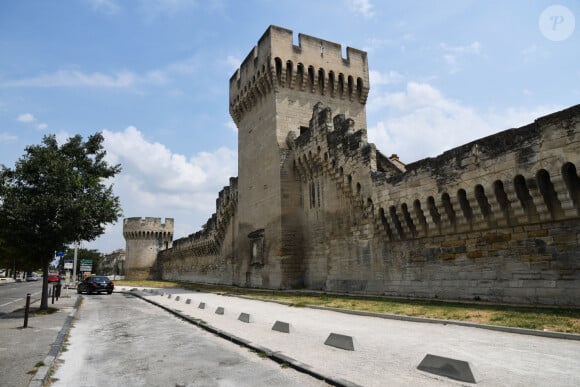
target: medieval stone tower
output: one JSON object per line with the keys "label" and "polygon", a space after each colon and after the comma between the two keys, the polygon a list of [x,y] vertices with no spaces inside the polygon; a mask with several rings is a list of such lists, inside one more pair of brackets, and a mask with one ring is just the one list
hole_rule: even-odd
{"label": "medieval stone tower", "polygon": [[367,53],[346,47],[344,58],[341,45],[299,33],[296,45],[291,30],[270,25],[230,80],[229,110],[238,128],[238,174],[217,195],[215,211],[200,230],[170,244],[174,221],[136,218],[125,219],[128,276],[156,276],[163,279],[275,289],[299,288],[417,298],[580,306],[580,133],[580,104],[537,119],[524,127],[508,129],[448,150],[437,156],[404,164],[396,155],[388,157],[367,140],[365,105],[369,90]]}
{"label": "medieval stone tower", "polygon": [[[366,127],[366,114],[365,105],[369,89],[369,76],[366,52],[347,47],[345,59],[339,44],[302,34],[298,34],[298,46],[293,44],[292,30],[270,26],[230,80],[230,113],[238,128],[238,159],[238,200],[239,218],[238,259],[250,262],[244,282],[258,286],[275,287],[289,287],[302,286],[303,273],[299,215],[301,204],[300,185],[296,183],[289,143],[307,129],[314,106],[319,102],[333,106],[335,113],[352,117],[360,127]],[[246,234],[250,240],[251,248],[247,248]],[[264,265],[268,266],[267,273],[261,269]]]}
{"label": "medieval stone tower", "polygon": [[170,218],[165,218],[165,223],[161,223],[161,219],[150,217],[143,218],[138,217],[124,219],[123,226],[123,234],[126,241],[126,252],[125,271],[127,279],[146,279],[154,276],[155,262],[159,251],[171,247],[173,239],[174,220]]}

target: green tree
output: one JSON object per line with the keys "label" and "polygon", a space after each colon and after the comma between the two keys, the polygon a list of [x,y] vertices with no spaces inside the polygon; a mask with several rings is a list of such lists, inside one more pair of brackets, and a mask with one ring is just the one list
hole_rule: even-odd
{"label": "green tree", "polygon": [[26,146],[25,153],[16,163],[13,170],[2,165],[0,172],[0,238],[20,252],[26,251],[25,257],[35,266],[41,267],[44,274],[41,309],[47,309],[47,276],[50,263],[53,259],[55,250],[78,241],[91,241],[103,233],[106,224],[117,221],[121,214],[119,198],[113,194],[112,185],[107,185],[105,180],[115,176],[121,169],[120,165],[111,166],[104,159],[106,153],[102,145],[104,138],[100,132],[88,137],[85,143],[79,134],[70,138],[59,147],[55,135],[45,136],[40,145]]}
{"label": "green tree", "polygon": [[[83,259],[87,259],[92,261],[93,273],[100,274],[95,272],[96,268],[99,267],[100,260],[102,259],[102,253],[95,249],[91,249],[79,248],[77,251],[77,275],[81,274],[80,269],[80,261]],[[64,270],[64,260],[74,260],[74,248],[68,247],[65,252],[63,256],[59,259],[58,268]]]}
{"label": "green tree", "polygon": [[4,269],[7,277],[9,276],[16,279],[16,270],[23,270],[24,265],[27,263],[23,258],[25,252],[21,251],[17,251],[16,246],[8,244],[5,240],[0,239],[0,268]]}

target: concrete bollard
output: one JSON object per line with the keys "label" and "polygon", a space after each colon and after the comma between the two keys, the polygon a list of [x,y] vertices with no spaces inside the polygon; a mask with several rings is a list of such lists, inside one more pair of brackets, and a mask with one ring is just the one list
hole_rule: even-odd
{"label": "concrete bollard", "polygon": [[31,294],[29,293],[27,293],[25,308],[24,321],[23,328],[27,328],[28,324],[29,310],[30,306],[30,302]]}
{"label": "concrete bollard", "polygon": [[429,354],[427,354],[417,368],[422,371],[456,380],[461,382],[476,383],[476,381],[468,362],[460,360]]}
{"label": "concrete bollard", "polygon": [[284,333],[290,333],[290,324],[286,322],[278,321],[276,321],[272,327],[272,330]]}
{"label": "concrete bollard", "polygon": [[336,348],[352,351],[354,351],[354,347],[353,340],[351,336],[342,335],[342,334],[331,333],[327,339],[324,344],[327,345],[332,346]]}

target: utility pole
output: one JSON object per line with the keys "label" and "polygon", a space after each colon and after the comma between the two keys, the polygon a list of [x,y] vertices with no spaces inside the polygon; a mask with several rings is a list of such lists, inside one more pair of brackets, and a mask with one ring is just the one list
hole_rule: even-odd
{"label": "utility pole", "polygon": [[73,271],[72,278],[71,276],[71,281],[73,281],[76,285],[77,279],[77,264],[78,246],[78,242],[75,242],[74,249]]}

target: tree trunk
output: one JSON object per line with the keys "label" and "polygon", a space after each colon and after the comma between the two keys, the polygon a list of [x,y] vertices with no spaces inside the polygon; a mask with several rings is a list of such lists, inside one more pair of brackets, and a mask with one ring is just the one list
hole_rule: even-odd
{"label": "tree trunk", "polygon": [[48,277],[50,260],[46,259],[48,258],[43,258],[42,265],[43,276],[42,283],[42,294],[41,299],[40,310],[44,310],[48,309]]}

